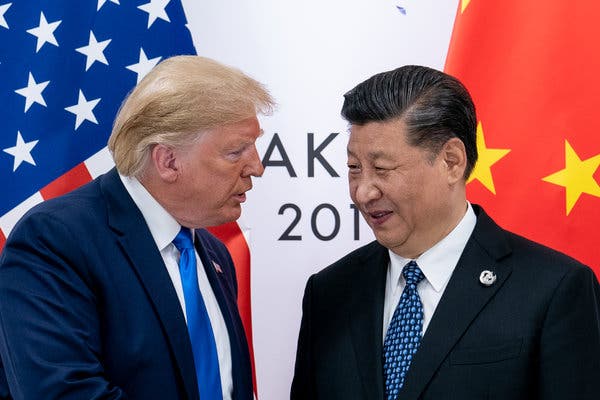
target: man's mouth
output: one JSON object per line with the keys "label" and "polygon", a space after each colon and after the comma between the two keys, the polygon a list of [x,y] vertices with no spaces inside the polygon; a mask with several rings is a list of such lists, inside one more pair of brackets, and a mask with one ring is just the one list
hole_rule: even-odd
{"label": "man's mouth", "polygon": [[245,202],[246,200],[246,196],[245,192],[240,192],[242,193],[238,193],[233,196],[235,199],[241,203]]}
{"label": "man's mouth", "polygon": [[393,214],[392,211],[386,210],[380,210],[376,211],[368,212],[367,214],[369,217],[370,222],[374,224],[374,225],[378,225],[382,224],[389,219],[389,217]]}

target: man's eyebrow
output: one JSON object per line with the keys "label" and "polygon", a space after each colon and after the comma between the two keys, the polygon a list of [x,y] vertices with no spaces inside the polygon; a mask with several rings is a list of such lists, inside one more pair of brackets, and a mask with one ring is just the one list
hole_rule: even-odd
{"label": "man's eyebrow", "polygon": [[[389,159],[390,157],[383,151],[372,151],[374,152],[369,152],[367,155],[368,159],[372,160],[383,159]],[[347,154],[351,156],[356,157],[356,154],[349,149],[347,149]]]}
{"label": "man's eyebrow", "polygon": [[389,156],[383,151],[375,151],[367,154],[368,158],[373,160],[382,159],[389,159]]}

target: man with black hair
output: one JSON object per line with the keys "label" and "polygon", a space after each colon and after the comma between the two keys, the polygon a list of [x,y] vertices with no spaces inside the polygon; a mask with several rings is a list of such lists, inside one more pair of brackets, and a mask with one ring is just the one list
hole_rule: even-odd
{"label": "man with black hair", "polygon": [[598,399],[600,395],[600,285],[591,269],[567,256],[500,228],[480,207],[467,201],[465,186],[477,159],[475,107],[466,88],[457,79],[429,67],[407,66],[375,75],[346,93],[341,115],[349,121],[348,166],[350,196],[375,234],[376,241],[359,248],[310,278],[305,291],[294,379],[291,392],[292,400],[347,399],[425,400],[456,399],[545,399]]}

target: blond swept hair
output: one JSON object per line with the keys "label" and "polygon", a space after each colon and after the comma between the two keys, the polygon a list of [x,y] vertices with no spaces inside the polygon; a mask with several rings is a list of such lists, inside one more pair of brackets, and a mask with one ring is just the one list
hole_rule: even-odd
{"label": "blond swept hair", "polygon": [[261,114],[269,114],[273,109],[274,101],[262,84],[244,74],[239,70],[222,64],[208,58],[197,56],[174,56],[163,61],[150,71],[125,99],[116,117],[108,145],[118,170],[122,175],[140,177],[149,158],[152,147],[156,144],[163,144],[174,147],[184,146],[191,143],[205,131]]}

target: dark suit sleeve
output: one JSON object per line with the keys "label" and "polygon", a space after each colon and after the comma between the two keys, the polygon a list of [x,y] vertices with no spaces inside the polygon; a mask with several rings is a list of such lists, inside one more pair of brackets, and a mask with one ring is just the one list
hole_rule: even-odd
{"label": "dark suit sleeve", "polygon": [[561,399],[596,400],[600,397],[600,289],[596,278],[589,268],[572,268],[566,275],[557,289],[550,303],[542,329],[540,348],[540,360],[539,383],[540,399],[548,400]]}
{"label": "dark suit sleeve", "polygon": [[104,378],[102,362],[99,358],[102,348],[97,303],[92,283],[93,278],[87,270],[85,237],[71,230],[48,214],[33,214],[17,225],[8,239],[0,260],[0,351],[11,393],[15,400],[62,399],[126,399],[124,393]]}
{"label": "dark suit sleeve", "polygon": [[302,310],[303,312],[299,334],[295,366],[295,370],[291,390],[291,400],[315,400],[313,375],[311,357],[312,359],[311,340],[312,335],[311,328],[311,297],[313,281],[313,276],[308,281],[304,293]]}

